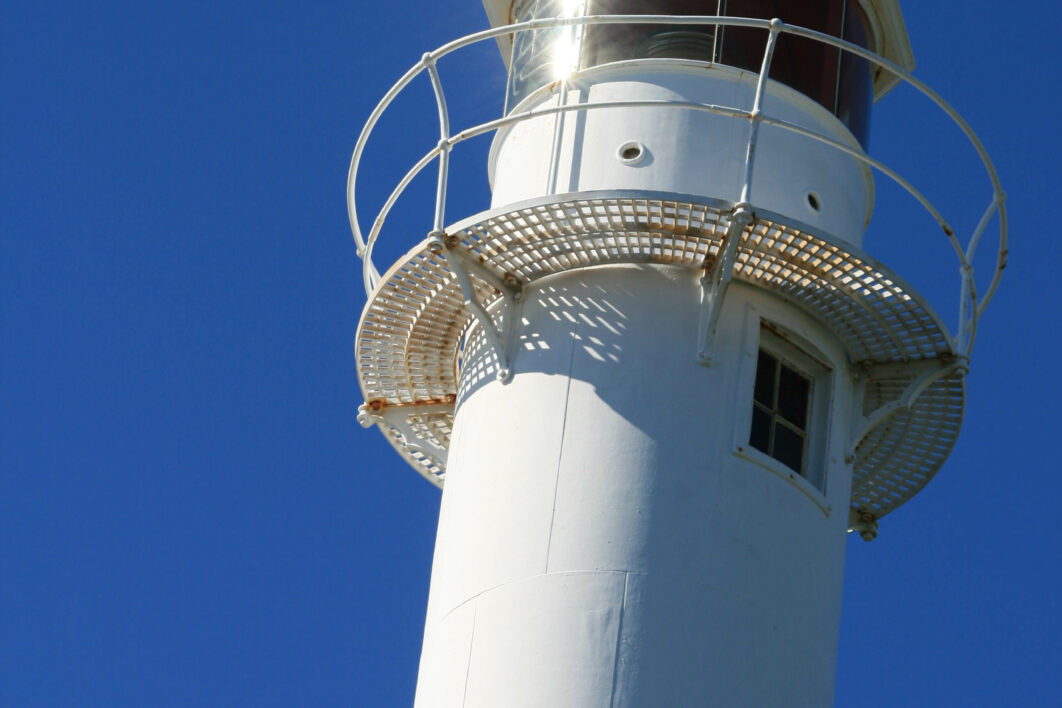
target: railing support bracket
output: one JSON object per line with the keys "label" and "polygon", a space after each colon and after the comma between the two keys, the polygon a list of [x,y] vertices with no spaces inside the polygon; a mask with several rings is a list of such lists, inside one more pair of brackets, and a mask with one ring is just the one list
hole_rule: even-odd
{"label": "railing support bracket", "polygon": [[[441,243],[441,251],[444,255],[461,288],[465,303],[481,327],[488,343],[494,352],[498,363],[497,380],[503,383],[508,382],[512,375],[512,360],[515,349],[516,321],[522,301],[522,285],[516,277],[510,274],[499,277],[459,247],[459,240],[439,232],[432,232],[428,238],[428,248],[433,251]],[[500,329],[479,298],[469,276],[473,275],[501,293],[505,308],[501,314],[502,325]]]}
{"label": "railing support bracket", "polygon": [[710,272],[706,267],[700,280],[701,290],[701,314],[698,337],[698,345],[697,360],[701,365],[711,366],[713,343],[725,295],[731,281],[739,243],[746,227],[752,223],[754,216],[750,206],[744,203],[738,203],[732,210],[724,239],[713,263]]}

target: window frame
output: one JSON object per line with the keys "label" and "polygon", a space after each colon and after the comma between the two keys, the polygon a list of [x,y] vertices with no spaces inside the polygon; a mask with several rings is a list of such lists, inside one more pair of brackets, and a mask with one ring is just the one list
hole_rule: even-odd
{"label": "window frame", "polygon": [[[777,323],[762,317],[755,308],[750,306],[746,325],[743,360],[747,363],[739,377],[733,453],[771,472],[794,485],[817,504],[828,515],[831,510],[827,500],[829,479],[828,466],[833,388],[833,369],[826,362],[830,360],[808,341]],[[760,349],[809,379],[810,383],[805,448],[803,452],[803,473],[794,470],[784,463],[750,445],[755,383]]]}

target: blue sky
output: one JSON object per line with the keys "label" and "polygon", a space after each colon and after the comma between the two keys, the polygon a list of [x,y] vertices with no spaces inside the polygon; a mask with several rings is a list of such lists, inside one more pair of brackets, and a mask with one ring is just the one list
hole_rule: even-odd
{"label": "blue sky", "polygon": [[[379,97],[426,50],[487,25],[479,3],[387,3],[22,3],[6,8],[0,39],[2,178],[0,307],[0,703],[7,705],[410,705],[414,691],[439,494],[404,464],[378,434],[359,428],[352,338],[365,297],[345,212],[345,172],[358,131]],[[1039,0],[1021,17],[989,3],[947,1],[904,5],[920,76],[952,102],[984,139],[1010,196],[1012,259],[999,296],[984,318],[969,378],[966,421],[957,448],[938,476],[916,499],[885,519],[876,542],[850,539],[837,689],[837,706],[1054,706],[1062,699],[1062,620],[1058,606],[1062,541],[1059,441],[1059,229],[1047,212],[1059,202],[1057,98],[1049,79],[1059,68],[1058,5]],[[963,227],[971,228],[990,194],[954,132],[911,92],[899,90],[876,107],[870,140],[878,155],[916,180]],[[865,246],[926,293],[950,322],[959,280],[939,234],[909,201],[895,211],[880,178],[881,201]],[[411,162],[434,144],[434,114],[424,85],[397,106],[366,158],[373,170],[360,193],[376,206]],[[504,77],[496,49],[485,44],[444,67],[459,124],[498,114]],[[378,255],[383,265],[410,247],[429,229],[431,179],[416,184]],[[485,142],[459,153],[450,221],[486,208]]]}

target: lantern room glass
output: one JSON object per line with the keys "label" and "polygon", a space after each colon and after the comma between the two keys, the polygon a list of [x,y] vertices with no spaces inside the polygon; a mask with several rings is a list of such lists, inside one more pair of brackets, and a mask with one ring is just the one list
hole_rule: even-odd
{"label": "lantern room glass", "polygon": [[[521,33],[514,37],[506,106],[509,111],[538,88],[565,77],[572,71],[623,60],[660,58],[689,59],[759,72],[766,42],[766,30],[706,25],[607,25],[554,28]],[[867,19],[857,0],[828,0],[819,3],[794,0],[608,0],[522,0],[514,9],[516,22],[549,17],[592,15],[712,15],[769,19],[777,16],[786,22],[844,39],[867,49],[868,45]],[[805,94],[836,115],[866,148],[873,88],[871,67],[865,60],[816,41],[784,34],[779,37],[769,76]]]}

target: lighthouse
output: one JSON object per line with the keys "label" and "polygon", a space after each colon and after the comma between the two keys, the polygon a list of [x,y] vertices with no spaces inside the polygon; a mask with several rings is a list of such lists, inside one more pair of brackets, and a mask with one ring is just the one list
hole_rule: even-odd
{"label": "lighthouse", "polygon": [[[587,0],[483,0],[491,28],[426,53],[383,98],[366,123],[352,158],[347,200],[368,296],[355,343],[363,425],[377,428],[415,470],[443,491],[416,698],[416,706],[832,706],[847,531],[872,541],[883,517],[922,490],[946,459],[961,430],[967,372],[979,320],[1000,281],[1007,248],[1005,197],[985,148],[955,110],[910,73],[915,63],[897,1],[829,0],[814,3]],[[985,203],[972,233],[959,234],[917,185],[870,151],[868,128],[873,104],[900,82],[908,82],[954,122],[984,164]],[[958,319],[949,325],[903,277],[903,264],[879,263],[862,239],[874,208],[875,180],[895,180],[953,249]],[[400,179],[376,216],[364,221],[356,197],[365,146],[397,95],[422,75],[432,83],[438,120],[437,143]],[[451,102],[437,62],[479,41],[497,43],[507,70],[503,113],[469,126],[451,125]],[[409,253],[380,270],[371,257],[397,199],[425,169],[436,173],[434,218],[408,240]],[[479,213],[454,218],[446,212],[451,167],[465,141],[486,134],[492,141],[486,166],[492,197]],[[974,274],[974,256],[990,227],[999,227],[993,268]]]}

